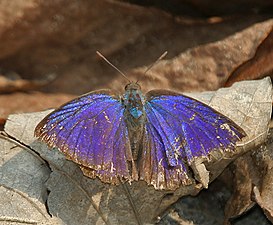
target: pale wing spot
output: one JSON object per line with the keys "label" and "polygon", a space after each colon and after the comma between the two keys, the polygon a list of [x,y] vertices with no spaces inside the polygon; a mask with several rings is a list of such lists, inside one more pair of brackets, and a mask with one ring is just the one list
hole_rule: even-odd
{"label": "pale wing spot", "polygon": [[232,134],[232,136],[236,136],[236,133],[232,130],[228,124],[224,123],[225,124],[221,124],[220,127],[221,129],[226,130]]}
{"label": "pale wing spot", "polygon": [[115,169],[113,165],[113,162],[111,162],[111,167],[110,172],[113,173]]}
{"label": "pale wing spot", "polygon": [[[184,144],[180,143],[180,138],[181,137],[175,137],[175,140],[172,144],[174,152],[174,156],[177,161],[180,155],[181,155],[180,151],[183,150],[183,145]],[[181,144],[177,145],[177,143],[179,143]]]}
{"label": "pale wing spot", "polygon": [[193,121],[195,119],[196,115],[196,113],[195,113],[191,116],[190,121]]}
{"label": "pale wing spot", "polygon": [[105,111],[103,113],[105,118],[108,123],[112,123],[111,122]]}

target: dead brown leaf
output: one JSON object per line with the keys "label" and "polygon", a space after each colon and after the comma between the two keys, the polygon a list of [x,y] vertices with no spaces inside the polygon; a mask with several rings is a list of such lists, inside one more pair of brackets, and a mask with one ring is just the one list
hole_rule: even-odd
{"label": "dead brown leaf", "polygon": [[3,131],[4,130],[5,122],[6,124],[6,119],[4,118],[0,118],[0,131]]}
{"label": "dead brown leaf", "polygon": [[[62,92],[78,94],[101,88],[109,88],[121,91],[127,82],[104,62],[95,55],[95,51],[99,50],[123,71],[127,71],[131,80],[139,79],[144,91],[154,88],[165,88],[184,91],[216,90],[224,84],[230,73],[234,68],[248,60],[255,54],[256,49],[272,27],[272,21],[268,21],[251,25],[262,18],[253,16],[246,19],[226,20],[216,23],[211,23],[205,19],[203,23],[195,22],[193,18],[190,23],[182,17],[175,17],[160,10],[112,1],[84,1],[68,2],[63,0],[57,1],[50,0],[45,2],[33,0],[17,4],[10,2],[0,2],[0,15],[6,15],[0,24],[0,64],[6,71],[16,71],[22,78],[11,82],[5,77],[1,89],[6,92],[34,89],[40,87],[41,83],[37,82],[47,74],[56,74],[57,78],[42,90],[49,92]],[[66,101],[65,99],[55,103],[49,103],[51,98],[46,99],[41,95],[30,97],[31,93],[25,94],[2,95],[0,99],[2,104],[1,115],[5,116],[9,113],[28,112],[57,106]],[[165,49],[170,53],[166,56],[169,60],[163,61],[153,68],[146,77],[142,74],[145,68],[131,69],[141,66],[151,64]]]}
{"label": "dead brown leaf", "polygon": [[[57,79],[44,90],[79,94],[100,88],[104,88],[108,85],[115,89],[122,89],[124,84],[111,82],[119,75],[103,62],[98,61],[94,51],[99,50],[123,71],[129,71],[134,68],[152,63],[166,49],[169,53],[168,58],[172,59],[182,53],[187,49],[204,44],[221,40],[252,25],[266,17],[253,15],[246,18],[226,20],[221,23],[204,22],[203,24],[193,22],[189,24],[182,18],[174,17],[161,10],[113,1],[101,1],[97,0],[87,1],[82,0],[76,1],[54,0],[42,1],[32,0],[18,4],[9,1],[0,3],[0,14],[5,15],[0,26],[0,63],[4,68],[19,73],[23,79],[37,79],[44,75],[53,73],[57,74]],[[168,66],[170,74],[166,75],[164,71],[152,76],[150,82],[144,80],[140,83],[148,89],[155,87],[176,88],[180,90],[215,90],[229,71],[235,66],[242,62],[238,59],[246,60],[245,56],[249,50],[255,51],[257,43],[267,30],[267,23],[254,26],[258,31],[247,32],[240,36],[236,34],[229,41],[235,41],[234,44],[226,42],[190,50],[174,59],[172,65],[177,67],[172,69]],[[239,47],[240,42],[245,52],[233,49]],[[243,40],[252,45],[245,46]],[[133,75],[133,80],[140,78]],[[235,38],[241,36],[241,40]],[[180,63],[174,63],[177,59]]]}
{"label": "dead brown leaf", "polygon": [[273,153],[272,149],[273,145],[272,138],[272,129],[270,134],[269,141],[266,146],[263,146],[263,148],[256,156],[256,163],[258,164],[258,168],[263,171],[263,173],[261,177],[260,175],[261,185],[253,187],[254,196],[254,199],[263,210],[268,219],[272,222],[273,222],[273,200],[272,202],[273,194],[273,185],[272,187],[273,179]]}
{"label": "dead brown leaf", "polygon": [[14,73],[10,73],[5,75],[0,75],[0,94],[6,93],[10,93],[18,91],[28,91],[35,90],[44,86],[50,83],[54,79],[54,75],[50,76],[47,77],[49,78],[42,80],[25,80],[23,79],[18,75]]}
{"label": "dead brown leaf", "polygon": [[251,208],[257,203],[263,210],[268,219],[272,222],[273,220],[273,202],[272,204],[273,190],[272,186],[273,178],[273,165],[272,142],[272,131],[267,140],[267,144],[260,147],[255,151],[251,153],[251,152],[239,158],[233,163],[234,169],[233,187],[234,191],[232,196],[229,200],[226,206],[225,213],[225,223],[229,224],[228,219],[238,217],[246,212]]}
{"label": "dead brown leaf", "polygon": [[253,185],[259,185],[259,176],[260,176],[259,172],[254,165],[253,161],[250,154],[248,154],[239,158],[233,163],[234,169],[233,188],[233,192],[232,196],[227,203],[225,209],[225,224],[229,224],[228,220],[231,218],[235,218],[244,213],[254,206],[255,202],[251,200]]}
{"label": "dead brown leaf", "polygon": [[273,30],[272,28],[270,32],[267,36],[262,42],[257,49],[254,56],[241,65],[232,72],[225,85],[228,86],[235,82],[243,80],[250,80],[259,79],[264,77],[270,75],[272,76],[273,68]]}
{"label": "dead brown leaf", "polygon": [[[157,64],[154,68],[149,71],[147,76],[143,73],[147,67],[143,67],[136,70],[133,70],[129,77],[132,80],[136,80],[137,77],[145,91],[154,88],[166,88],[181,91],[194,91],[215,90],[223,86],[233,70],[246,61],[252,58],[261,42],[263,41],[270,31],[273,25],[273,19],[265,22],[256,24],[242,31],[228,37],[220,41],[196,47],[189,50],[170,60],[163,60]],[[124,80],[122,77],[118,77],[113,86],[123,86]]]}
{"label": "dead brown leaf", "polygon": [[70,100],[75,96],[67,94],[47,94],[35,92],[27,93],[17,92],[10,94],[0,95],[0,117],[6,118],[6,117],[12,113],[16,113],[31,112],[39,110],[43,110],[51,108],[55,108],[66,102]]}

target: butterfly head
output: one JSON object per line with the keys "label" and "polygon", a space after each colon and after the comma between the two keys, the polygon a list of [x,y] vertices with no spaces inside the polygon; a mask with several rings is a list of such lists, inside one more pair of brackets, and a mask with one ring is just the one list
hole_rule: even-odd
{"label": "butterfly head", "polygon": [[131,82],[125,86],[125,91],[131,91],[136,90],[134,91],[138,90],[141,90],[141,86],[136,82]]}

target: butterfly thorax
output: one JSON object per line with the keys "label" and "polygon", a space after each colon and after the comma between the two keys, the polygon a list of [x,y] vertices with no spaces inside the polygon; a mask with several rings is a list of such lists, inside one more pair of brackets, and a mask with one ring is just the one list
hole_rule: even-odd
{"label": "butterfly thorax", "polygon": [[140,90],[140,86],[136,83],[131,83],[125,86],[125,93],[123,96],[123,102],[125,109],[124,114],[128,130],[129,137],[133,159],[136,160],[138,156],[139,150],[141,145],[141,141],[143,136],[144,125],[146,117],[144,107],[144,103],[145,101],[144,96]]}

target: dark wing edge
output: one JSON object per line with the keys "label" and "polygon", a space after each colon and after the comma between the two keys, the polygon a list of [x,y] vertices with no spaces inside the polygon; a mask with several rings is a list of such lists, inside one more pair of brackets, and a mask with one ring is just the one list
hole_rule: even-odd
{"label": "dark wing edge", "polygon": [[56,147],[65,154],[67,158],[81,165],[84,174],[93,178],[98,177],[104,182],[115,184],[120,183],[120,178],[131,181],[133,179],[130,174],[127,163],[127,160],[132,158],[131,154],[130,145],[128,139],[128,133],[123,116],[123,112],[124,108],[120,102],[110,90],[103,90],[88,93],[66,103],[45,117],[35,128],[35,135],[39,140],[43,141],[51,148]]}

